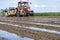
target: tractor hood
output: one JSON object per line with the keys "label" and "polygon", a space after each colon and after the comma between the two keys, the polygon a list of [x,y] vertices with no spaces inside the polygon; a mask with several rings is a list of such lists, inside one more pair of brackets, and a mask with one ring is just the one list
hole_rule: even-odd
{"label": "tractor hood", "polygon": [[30,7],[24,7],[24,9],[26,12],[30,11]]}

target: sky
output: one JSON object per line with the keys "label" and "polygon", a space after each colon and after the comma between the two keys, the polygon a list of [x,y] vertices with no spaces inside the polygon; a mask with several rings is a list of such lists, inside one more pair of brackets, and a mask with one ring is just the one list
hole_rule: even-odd
{"label": "sky", "polygon": [[[33,4],[30,4],[31,9],[35,11],[36,12],[60,12],[60,0],[28,0]],[[0,0],[0,9],[4,9],[10,7],[17,7],[17,4],[19,0]]]}

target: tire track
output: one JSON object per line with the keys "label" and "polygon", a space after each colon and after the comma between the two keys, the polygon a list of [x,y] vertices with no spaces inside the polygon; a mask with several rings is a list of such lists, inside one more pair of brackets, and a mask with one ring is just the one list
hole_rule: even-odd
{"label": "tire track", "polygon": [[59,39],[60,40],[60,35],[58,35],[46,32],[43,32],[39,31],[41,32],[34,30],[36,31],[32,30],[19,27],[15,27],[13,26],[7,25],[4,23],[5,24],[0,24],[0,29],[6,30],[6,31],[14,33],[23,37],[27,37],[37,40],[54,40],[52,39],[57,40]]}
{"label": "tire track", "polygon": [[43,28],[47,29],[60,31],[60,25],[55,25],[51,24],[39,23],[32,22],[20,21],[8,20],[0,20],[0,21],[10,23],[19,25],[26,26],[30,27],[30,26],[34,27]]}
{"label": "tire track", "polygon": [[27,27],[21,26],[14,24],[7,23],[3,22],[0,22],[0,24],[4,24],[12,26],[17,27],[28,29],[38,31],[46,32],[56,34],[60,34],[60,32],[59,31],[51,30],[45,29],[34,27]]}
{"label": "tire track", "polygon": [[[1,22],[0,22],[0,29],[6,30],[7,31],[15,33],[24,37],[25,36],[30,38],[32,38],[36,40],[60,40],[60,31],[56,31],[55,28],[58,30],[58,28],[60,29],[59,27],[53,27],[53,30],[45,29],[45,28],[43,28],[43,25],[42,28],[40,27],[41,25],[40,25],[39,24],[37,25],[35,24],[36,22],[31,22],[31,23],[27,21],[26,22],[24,21],[22,22],[22,21],[18,21],[14,19],[13,21],[11,17],[11,20],[10,19],[7,19],[7,20],[2,19],[2,20],[0,19]],[[21,23],[23,25],[25,24],[26,26],[20,26]],[[30,25],[30,27],[27,26],[28,25],[28,23],[30,23],[29,25]],[[36,25],[36,27],[35,26],[33,27],[32,25]],[[48,27],[50,28],[49,26],[47,26]],[[38,28],[37,26],[39,26]],[[30,24],[33,23],[33,24]],[[52,28],[52,25],[51,28]],[[46,24],[44,23],[44,24]],[[46,27],[46,26],[45,27]]]}

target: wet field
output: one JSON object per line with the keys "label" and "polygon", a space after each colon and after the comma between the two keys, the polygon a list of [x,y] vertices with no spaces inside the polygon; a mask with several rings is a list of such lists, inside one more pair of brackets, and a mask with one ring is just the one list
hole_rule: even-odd
{"label": "wet field", "polygon": [[[36,40],[60,40],[60,18],[58,17],[54,18],[56,17],[51,18],[53,17],[0,17],[0,29],[5,30],[9,32],[14,33],[17,35],[23,36],[23,37],[27,37],[27,39],[26,39],[22,38],[23,39],[21,40],[27,40],[31,39]],[[20,39],[18,37],[17,40],[18,39],[20,40],[21,38]],[[13,37],[12,35],[12,39],[14,39]],[[5,35],[5,34],[4,33],[4,35]],[[11,39],[11,38],[10,37],[10,39]],[[16,39],[15,39],[15,40],[16,40]]]}
{"label": "wet field", "polygon": [[8,32],[3,30],[0,30],[0,34],[1,40],[33,40],[35,39],[31,39],[26,37],[22,37],[17,35],[13,33]]}
{"label": "wet field", "polygon": [[53,17],[55,18],[49,17],[50,18],[46,17],[0,17],[1,18],[2,18],[6,19],[4,18],[9,19],[13,19],[18,20],[29,21],[39,21],[37,22],[44,21],[55,21],[59,22],[60,20],[60,18],[57,18]]}

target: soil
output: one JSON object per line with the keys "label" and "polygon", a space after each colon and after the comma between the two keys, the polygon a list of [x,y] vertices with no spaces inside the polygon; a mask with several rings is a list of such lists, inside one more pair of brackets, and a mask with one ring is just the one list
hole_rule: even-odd
{"label": "soil", "polygon": [[[37,40],[60,40],[60,35],[49,33],[36,31],[22,28],[18,27],[11,26],[3,24],[0,24],[0,29],[6,30],[6,31],[14,33],[23,37],[27,37]],[[30,27],[31,26],[32,27],[43,28],[47,29],[60,31],[60,28],[58,27],[54,27],[41,25],[31,24],[29,24],[29,22],[39,23],[38,22],[37,20],[36,22],[31,20],[33,20],[33,17],[27,17],[29,18],[25,17],[5,17],[7,18],[1,17],[0,20],[0,22],[5,22],[13,24],[16,24],[22,26],[26,26]],[[49,23],[45,22],[39,22],[41,23],[54,24],[57,24],[59,22],[56,23],[54,22],[56,21],[52,22],[47,22]],[[58,24],[59,26],[60,23]],[[27,21],[28,23],[26,23]],[[36,18],[37,18],[37,17],[36,16]],[[26,18],[26,19],[25,20],[25,18]]]}
{"label": "soil", "polygon": [[6,25],[0,24],[0,29],[2,29],[6,31],[12,32],[13,33],[17,33],[15,34],[19,35],[23,37],[27,37],[37,40],[60,40],[60,35],[59,35],[48,33],[36,31],[27,29],[16,27]]}

